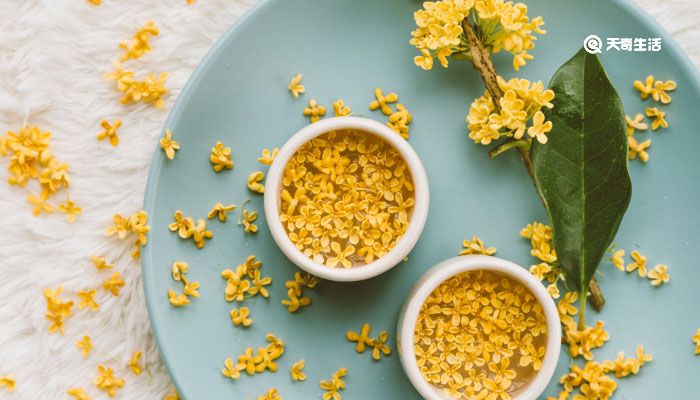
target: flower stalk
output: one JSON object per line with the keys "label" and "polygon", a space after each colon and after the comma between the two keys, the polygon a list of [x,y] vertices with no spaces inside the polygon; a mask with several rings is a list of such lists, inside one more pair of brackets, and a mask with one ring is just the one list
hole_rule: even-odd
{"label": "flower stalk", "polygon": [[[497,81],[497,74],[489,53],[480,38],[478,32],[478,26],[472,25],[468,18],[464,18],[461,25],[465,36],[467,45],[469,58],[473,66],[480,75],[485,85],[486,89],[494,100],[494,106],[500,113],[500,107],[499,103],[496,99],[503,97],[504,93]],[[531,139],[509,139],[493,149],[489,153],[489,157],[492,158],[512,148],[517,148],[521,159],[529,176],[532,179],[533,185],[537,186],[533,171],[531,156],[530,151]],[[589,298],[596,311],[600,311],[605,303],[605,298],[595,278],[593,278],[590,283],[588,290],[589,296],[582,296],[582,303],[579,324],[585,324],[584,309],[585,299]]]}

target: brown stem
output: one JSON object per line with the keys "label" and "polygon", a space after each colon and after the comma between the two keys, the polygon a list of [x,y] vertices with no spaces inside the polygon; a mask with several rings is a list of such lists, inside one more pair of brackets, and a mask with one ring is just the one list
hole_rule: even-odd
{"label": "brown stem", "polygon": [[605,298],[597,281],[594,277],[589,284],[589,299],[596,311],[600,312],[605,303]]}
{"label": "brown stem", "polygon": [[[471,57],[471,60],[474,67],[481,76],[487,90],[491,96],[496,110],[500,111],[500,105],[497,101],[505,94],[498,84],[497,74],[489,53],[483,43],[478,36],[474,28],[466,17],[461,23]],[[591,281],[589,287],[589,298],[596,311],[600,311],[605,303],[605,299],[598,283],[594,277]],[[529,147],[517,146],[520,157],[531,180],[536,188],[536,183],[534,175],[530,151]]]}

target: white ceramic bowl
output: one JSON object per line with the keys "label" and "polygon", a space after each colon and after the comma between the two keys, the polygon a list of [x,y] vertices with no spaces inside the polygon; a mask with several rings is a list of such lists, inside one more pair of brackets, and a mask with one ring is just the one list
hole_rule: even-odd
{"label": "white ceramic bowl", "polygon": [[543,392],[553,376],[559,358],[561,343],[561,330],[559,316],[554,302],[543,285],[525,269],[509,261],[490,256],[472,255],[452,258],[439,263],[423,275],[407,298],[400,313],[397,328],[398,348],[402,366],[413,385],[426,400],[451,400],[452,398],[425,380],[418,367],[414,350],[414,333],[417,320],[421,307],[427,298],[441,283],[458,274],[466,271],[485,270],[504,274],[521,283],[528,288],[542,305],[547,325],[547,336],[546,351],[542,366],[530,383],[513,395],[513,400],[535,400]]}
{"label": "white ceramic bowl", "polygon": [[[405,139],[382,123],[370,119],[355,117],[337,117],[320,120],[307,126],[296,133],[283,145],[271,166],[265,183],[264,206],[266,221],[276,243],[289,259],[305,271],[324,279],[336,281],[360,281],[376,276],[390,269],[402,261],[414,247],[425,225],[429,206],[429,192],[427,175],[419,157]],[[380,137],[393,146],[403,157],[412,176],[415,189],[415,204],[407,231],[391,250],[384,256],[367,265],[350,268],[332,268],[316,263],[301,252],[289,238],[279,216],[280,189],[285,167],[290,159],[303,144],[316,137],[327,132],[342,129],[355,129],[367,132]]]}

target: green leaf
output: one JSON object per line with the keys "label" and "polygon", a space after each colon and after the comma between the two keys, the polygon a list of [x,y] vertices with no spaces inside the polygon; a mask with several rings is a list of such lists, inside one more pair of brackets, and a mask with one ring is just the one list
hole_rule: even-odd
{"label": "green leaf", "polygon": [[548,135],[549,141],[543,145],[533,141],[532,157],[535,180],[549,217],[553,232],[553,242],[561,266],[567,274],[569,279],[582,294],[586,294],[591,280],[601,260],[614,238],[631,198],[631,182],[628,170],[627,154],[628,150],[625,119],[622,103],[597,56],[588,53],[582,49],[556,72],[549,85],[555,93],[554,108],[545,112],[546,119],[553,122],[553,129]]}

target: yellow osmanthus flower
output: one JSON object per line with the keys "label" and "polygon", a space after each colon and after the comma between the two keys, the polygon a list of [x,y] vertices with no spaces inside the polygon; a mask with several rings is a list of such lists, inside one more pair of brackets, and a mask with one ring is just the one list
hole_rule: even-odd
{"label": "yellow osmanthus flower", "polygon": [[341,99],[337,99],[333,104],[334,116],[339,117],[345,116],[349,116],[351,113],[351,109],[347,106],[345,104],[343,100]]}
{"label": "yellow osmanthus flower", "polygon": [[109,237],[115,235],[120,239],[125,239],[129,233],[135,237],[134,243],[135,249],[132,253],[132,257],[137,259],[140,258],[140,249],[147,244],[147,235],[150,230],[150,226],[148,224],[148,215],[143,209],[127,218],[123,217],[119,214],[115,214],[113,218],[113,225],[109,227],[105,230],[105,236]]}
{"label": "yellow osmanthus flower", "polygon": [[670,276],[668,272],[668,267],[663,264],[658,264],[652,269],[648,272],[647,276],[651,282],[652,286],[658,286],[664,283],[668,283],[670,280]]}
{"label": "yellow osmanthus flower", "polygon": [[552,270],[551,266],[547,263],[541,263],[533,265],[532,265],[529,270],[531,274],[541,281],[545,279],[545,277],[548,273],[552,271]]}
{"label": "yellow osmanthus flower", "polygon": [[346,385],[343,379],[343,377],[347,375],[347,368],[341,368],[332,375],[331,380],[321,381],[320,384],[320,388],[325,391],[322,397],[323,400],[341,400],[340,390],[345,389]]}
{"label": "yellow osmanthus flower", "polygon": [[253,324],[253,319],[249,318],[250,314],[250,310],[246,307],[242,307],[239,309],[235,309],[235,308],[230,311],[230,318],[234,325],[247,327]]}
{"label": "yellow osmanthus flower", "polygon": [[645,108],[645,113],[648,117],[652,118],[651,128],[655,131],[660,128],[668,128],[668,123],[665,118],[666,113],[660,110],[656,107],[651,108]]}
{"label": "yellow osmanthus flower", "polygon": [[112,268],[115,266],[109,264],[104,257],[100,256],[94,256],[90,258],[93,264],[97,270],[102,270]]}
{"label": "yellow osmanthus flower", "polygon": [[250,255],[243,263],[236,266],[234,270],[230,269],[226,269],[221,273],[221,277],[227,281],[225,292],[225,300],[229,302],[235,301],[242,302],[248,297],[260,295],[266,298],[270,296],[265,286],[272,284],[272,279],[269,277],[262,277],[261,272],[262,262],[258,261],[255,255]]}
{"label": "yellow osmanthus flower", "polygon": [[168,291],[168,296],[170,304],[175,307],[181,307],[187,305],[190,301],[188,297],[184,293],[176,294],[174,290],[170,289]]}
{"label": "yellow osmanthus flower", "polygon": [[646,256],[641,255],[637,250],[633,250],[630,255],[633,260],[633,262],[627,265],[626,270],[627,272],[631,272],[637,270],[640,277],[647,277],[647,260]]}
{"label": "yellow osmanthus flower", "polygon": [[[232,212],[236,209],[236,204],[225,205],[219,202],[218,201],[208,213],[207,216],[208,219],[218,218],[221,222],[227,222],[227,213]],[[188,227],[186,223],[182,224],[182,227],[180,221],[185,221],[182,218],[182,213],[180,212],[179,220],[175,216],[176,222],[170,225],[176,227],[176,230],[180,231],[182,229],[182,234],[179,235],[187,237]]]}
{"label": "yellow osmanthus flower", "polygon": [[112,276],[103,283],[103,287],[111,293],[112,295],[117,296],[119,295],[120,287],[123,287],[125,284],[124,280],[121,277],[121,272],[114,272]]}
{"label": "yellow osmanthus flower", "polygon": [[224,169],[230,170],[234,168],[234,163],[231,158],[231,148],[226,146],[219,140],[211,150],[210,161],[213,167],[214,171],[218,173]]}
{"label": "yellow osmanthus flower", "polygon": [[462,244],[463,248],[459,253],[459,255],[472,255],[476,254],[485,255],[494,255],[498,250],[494,247],[486,247],[483,241],[477,236],[473,234],[471,240],[465,239]]}
{"label": "yellow osmanthus flower", "polygon": [[71,200],[66,200],[65,202],[58,205],[57,209],[61,212],[66,214],[67,222],[71,223],[75,222],[76,216],[82,213],[82,208],[78,206]]}
{"label": "yellow osmanthus flower", "polygon": [[[181,210],[177,210],[173,215],[174,222],[168,225],[169,230],[173,231],[178,233],[179,237],[183,239],[188,239],[192,237],[194,230],[194,220],[190,217],[184,217],[184,216]],[[210,217],[210,216],[214,210],[212,209],[208,215],[209,220],[214,216]]]}
{"label": "yellow osmanthus flower", "polygon": [[213,232],[207,229],[206,225],[206,221],[202,219],[199,219],[196,224],[192,228],[192,238],[197,248],[201,249],[205,246],[205,242],[213,237]]}
{"label": "yellow osmanthus flower", "polygon": [[282,400],[282,398],[279,394],[276,388],[271,388],[263,395],[258,396],[257,400]]}
{"label": "yellow osmanthus flower", "polygon": [[669,104],[672,100],[670,95],[666,92],[676,90],[677,85],[675,81],[670,80],[665,82],[661,81],[656,81],[652,92],[652,96],[654,100],[662,103],[663,104]]}
{"label": "yellow osmanthus flower", "polygon": [[258,230],[258,226],[254,222],[258,216],[257,212],[253,211],[252,212],[245,208],[242,213],[239,221],[239,225],[242,224],[246,233],[256,233]]}
{"label": "yellow osmanthus flower", "polygon": [[646,150],[651,146],[651,139],[648,139],[640,143],[632,136],[628,136],[628,143],[629,151],[628,156],[630,160],[634,160],[638,156],[641,161],[646,162],[649,160],[649,155]]}
{"label": "yellow osmanthus flower", "polygon": [[[531,82],[525,79],[512,78],[508,82],[499,76],[496,81],[505,94],[498,101],[500,112],[496,106],[488,91],[481,97],[476,99],[471,105],[467,119],[469,134],[469,138],[478,144],[487,145],[493,141],[505,137],[511,137],[515,139],[522,139],[526,132],[529,138],[535,138],[541,143],[546,143],[547,139],[546,134],[551,131],[552,127],[551,121],[544,121],[544,114],[540,111],[542,107],[553,108],[554,91],[546,89],[541,81]],[[532,118],[532,125],[528,128],[526,122]]]}
{"label": "yellow osmanthus flower", "polygon": [[179,143],[172,139],[172,134],[170,130],[166,129],[164,136],[159,141],[161,149],[163,150],[165,154],[167,159],[171,160],[175,158],[176,153],[180,148]]}
{"label": "yellow osmanthus flower", "polygon": [[87,394],[84,388],[80,387],[73,387],[75,388],[70,388],[67,390],[67,394],[72,397],[76,400],[92,400],[92,397]]}
{"label": "yellow osmanthus flower", "polygon": [[295,313],[302,308],[310,305],[312,301],[310,297],[303,296],[304,287],[305,288],[313,289],[319,282],[318,278],[307,273],[303,275],[299,272],[295,272],[295,280],[286,281],[285,286],[288,290],[288,298],[282,301],[283,305],[287,306],[287,310],[291,313]]}
{"label": "yellow osmanthus flower", "polygon": [[633,83],[633,87],[640,92],[641,99],[645,99],[653,93],[654,89],[654,84],[655,80],[654,76],[650,75],[645,78],[644,83],[636,79]]}
{"label": "yellow osmanthus flower", "polygon": [[98,134],[97,137],[98,140],[103,140],[107,138],[112,146],[117,146],[119,143],[119,139],[118,135],[117,130],[122,124],[122,120],[116,119],[111,125],[108,120],[104,119],[100,121],[100,124],[103,129],[103,131]]}
{"label": "yellow osmanthus flower", "polygon": [[373,111],[379,109],[380,109],[383,114],[387,115],[391,115],[393,112],[389,104],[398,102],[398,96],[394,91],[384,95],[381,88],[377,87],[374,90],[375,99],[369,105],[369,109]]}
{"label": "yellow osmanthus flower", "polygon": [[76,343],[77,348],[81,349],[81,353],[84,358],[86,358],[89,354],[93,347],[90,336],[85,335],[83,338]]}
{"label": "yellow osmanthus flower", "polygon": [[326,107],[319,105],[315,99],[311,99],[308,104],[308,105],[303,111],[303,115],[309,117],[311,123],[317,122],[322,117],[326,115]]}
{"label": "yellow osmanthus flower", "polygon": [[578,292],[566,292],[557,305],[558,314],[559,314],[562,326],[567,327],[576,326],[576,323],[572,317],[578,314],[578,309],[573,305],[577,303],[579,297]]}
{"label": "yellow osmanthus flower", "polygon": [[87,0],[87,1],[96,6],[102,5],[101,4],[101,0]]}
{"label": "yellow osmanthus flower", "polygon": [[692,341],[695,345],[695,355],[700,355],[700,329],[698,329],[695,334],[692,338]]}
{"label": "yellow osmanthus flower", "polygon": [[297,382],[298,381],[304,381],[308,378],[307,377],[303,372],[304,367],[305,369],[305,361],[306,360],[302,359],[292,364],[290,372],[293,381]]}
{"label": "yellow osmanthus flower", "polygon": [[148,104],[152,104],[157,108],[161,109],[164,105],[163,98],[168,91],[164,84],[168,78],[168,73],[164,72],[160,73],[157,78],[154,74],[148,74],[144,80],[137,80],[133,71],[124,70],[118,61],[114,66],[114,71],[105,73],[103,78],[107,81],[115,80],[117,90],[123,93],[123,97],[119,100],[123,104],[129,104],[133,102],[141,101]]}
{"label": "yellow osmanthus flower", "polygon": [[263,172],[259,171],[254,171],[248,176],[247,181],[247,186],[249,190],[255,193],[264,194],[264,186],[261,182],[263,181],[264,177]]}
{"label": "yellow osmanthus flower", "polygon": [[139,360],[142,355],[142,351],[137,351],[132,354],[132,355],[129,361],[128,365],[131,370],[134,374],[138,376],[141,374],[142,370],[140,365]]}
{"label": "yellow osmanthus flower", "polygon": [[[165,400],[181,400],[179,394],[178,394],[176,389],[173,387],[169,393],[162,399]],[[189,4],[192,4],[192,2],[189,2]]]}
{"label": "yellow osmanthus flower", "polygon": [[617,249],[613,254],[611,259],[612,263],[615,267],[616,268],[621,271],[625,271],[625,264],[624,260],[625,250],[623,249]]}
{"label": "yellow osmanthus flower", "polygon": [[609,338],[608,332],[603,329],[604,324],[602,321],[598,321],[594,327],[585,326],[581,331],[575,324],[571,324],[564,327],[564,341],[569,344],[569,352],[572,357],[582,356],[587,360],[593,360],[593,355],[591,350],[602,347]]}
{"label": "yellow osmanthus flower", "polygon": [[298,98],[300,93],[301,94],[305,92],[305,88],[303,84],[301,84],[302,78],[303,80],[303,75],[301,74],[296,74],[291,80],[288,86],[288,89],[293,97]]}
{"label": "yellow osmanthus flower", "polygon": [[271,165],[274,160],[277,156],[279,152],[279,148],[273,148],[272,150],[268,149],[263,149],[261,153],[261,158],[260,156],[257,160],[261,163],[265,165]]}
{"label": "yellow osmanthus flower", "polygon": [[500,0],[444,0],[424,2],[423,9],[413,13],[417,28],[412,33],[413,37],[410,42],[422,54],[414,59],[415,64],[426,70],[432,69],[434,57],[438,59],[443,67],[448,67],[448,57],[454,54],[466,58],[470,57],[462,25],[463,21],[468,18],[476,25],[476,30],[482,33],[480,38],[487,49],[495,54],[502,50],[513,54],[513,66],[516,71],[534,57],[527,52],[534,48],[535,34],[544,34],[545,32],[541,27],[544,23],[541,17],[530,19],[527,15],[527,6],[522,3]]}
{"label": "yellow osmanthus flower", "polygon": [[5,387],[5,388],[8,392],[12,392],[15,390],[16,384],[16,380],[13,374],[7,374],[3,376],[0,376],[0,388]]}
{"label": "yellow osmanthus flower", "polygon": [[386,124],[387,126],[401,135],[405,139],[409,139],[409,125],[412,121],[412,116],[402,103],[396,104],[397,110],[390,115],[387,123]]}
{"label": "yellow osmanthus flower", "polygon": [[87,308],[85,307],[89,308],[94,311],[99,310],[99,304],[93,299],[96,294],[96,290],[92,289],[93,290],[89,290],[77,291],[77,295],[80,301],[78,304],[78,309],[81,310]]}
{"label": "yellow osmanthus flower", "polygon": [[560,296],[560,292],[556,284],[557,283],[553,283],[547,286],[547,290],[551,297],[555,299],[558,299]]}
{"label": "yellow osmanthus flower", "polygon": [[236,380],[240,378],[242,371],[249,375],[253,375],[257,373],[262,373],[266,371],[275,372],[279,369],[275,361],[281,357],[285,350],[285,345],[283,341],[272,334],[266,334],[266,340],[270,343],[265,347],[261,347],[255,352],[252,347],[247,348],[244,353],[237,357],[237,363],[234,363],[232,358],[227,358],[224,362],[224,367],[221,373],[226,377]]}
{"label": "yellow osmanthus flower", "polygon": [[65,329],[64,326],[64,319],[72,315],[73,300],[65,301],[59,298],[63,288],[59,286],[57,289],[53,290],[49,289],[45,289],[43,293],[47,303],[47,311],[45,315],[47,319],[51,322],[49,329],[49,333],[52,333],[58,330],[63,334]]}
{"label": "yellow osmanthus flower", "polygon": [[102,365],[98,365],[98,375],[93,381],[96,387],[103,391],[110,397],[114,397],[117,393],[118,389],[123,388],[126,382],[123,379],[115,377],[112,368],[105,367]]}
{"label": "yellow osmanthus flower", "polygon": [[391,349],[386,343],[388,340],[388,331],[382,331],[377,339],[372,339],[370,344],[372,347],[372,358],[376,361],[380,360],[382,353],[385,357],[391,354]]}
{"label": "yellow osmanthus flower", "polygon": [[135,33],[134,37],[130,42],[124,41],[120,42],[119,46],[124,52],[120,58],[121,61],[125,61],[129,59],[137,59],[142,57],[146,53],[150,52],[151,48],[149,41],[150,36],[156,36],[160,33],[153,21],[147,21],[144,26]]}
{"label": "yellow osmanthus flower", "polygon": [[634,116],[634,119],[631,119],[628,115],[625,116],[627,128],[627,135],[629,136],[633,135],[637,131],[644,131],[648,130],[648,125],[643,122],[644,117],[640,112]]}
{"label": "yellow osmanthus flower", "polygon": [[650,96],[656,101],[665,104],[669,104],[671,101],[671,97],[667,92],[675,90],[677,86],[676,82],[671,80],[665,82],[663,81],[656,80],[653,75],[648,75],[643,83],[638,80],[634,81],[633,85],[640,93],[641,99],[645,99]]}
{"label": "yellow osmanthus flower", "polygon": [[359,333],[357,332],[349,331],[345,334],[348,341],[356,343],[355,350],[359,353],[364,353],[366,346],[372,345],[372,340],[370,337],[371,327],[369,323],[364,323]]}
{"label": "yellow osmanthus flower", "polygon": [[[66,189],[66,194],[69,199],[67,191],[71,182],[71,177],[68,171],[68,164],[60,162],[51,153],[50,149],[51,133],[35,126],[25,125],[20,128],[18,132],[8,131],[5,136],[0,136],[0,156],[10,156],[10,161],[7,168],[9,173],[8,184],[23,187],[32,179],[36,179],[39,184],[39,195],[29,193],[26,198],[29,203],[34,205],[33,210],[33,215],[38,216],[42,213],[52,213],[55,209],[54,205],[49,203],[49,199],[60,190]],[[69,223],[75,221],[75,216],[81,213],[82,209],[69,200],[58,206],[58,210],[66,214]]]}

